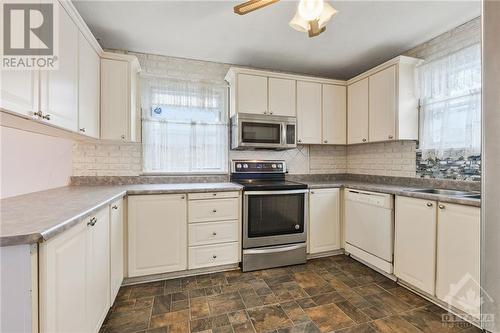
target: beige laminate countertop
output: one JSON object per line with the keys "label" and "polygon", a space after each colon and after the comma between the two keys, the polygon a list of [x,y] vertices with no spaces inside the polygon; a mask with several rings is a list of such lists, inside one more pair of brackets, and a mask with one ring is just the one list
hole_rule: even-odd
{"label": "beige laminate countertop", "polygon": [[[225,183],[193,183],[126,185],[92,186],[71,186],[33,193],[0,200],[0,246],[30,244],[45,241],[64,231],[82,221],[97,210],[126,195],[187,193],[221,191],[242,191],[242,185],[227,182]],[[301,181],[309,185],[310,189],[341,187],[392,194],[438,201],[480,207],[480,200],[460,197],[412,192],[413,187],[380,184],[345,180],[347,181],[319,182],[313,182]]]}
{"label": "beige laminate countertop", "polygon": [[182,184],[155,184],[112,186],[71,186],[42,191],[0,200],[0,246],[4,246],[36,243],[47,240],[77,224],[102,207],[126,195],[187,193],[221,191],[238,191],[242,189],[240,185],[232,183],[184,183]]}

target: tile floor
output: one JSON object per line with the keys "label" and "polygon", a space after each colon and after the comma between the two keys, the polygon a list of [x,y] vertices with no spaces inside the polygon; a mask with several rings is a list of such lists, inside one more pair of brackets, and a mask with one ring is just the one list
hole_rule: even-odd
{"label": "tile floor", "polygon": [[113,306],[109,312],[101,331],[105,333],[119,332],[164,333],[268,333],[317,333],[321,332],[366,333],[417,333],[421,332],[438,333],[472,333],[481,331],[467,323],[442,324],[441,316],[445,311],[403,288],[367,267],[344,255],[310,260],[307,264],[245,273],[234,271],[122,287]]}

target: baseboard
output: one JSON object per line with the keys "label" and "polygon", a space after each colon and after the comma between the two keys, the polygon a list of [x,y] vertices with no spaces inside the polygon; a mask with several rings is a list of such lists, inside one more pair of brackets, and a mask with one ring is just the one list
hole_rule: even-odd
{"label": "baseboard", "polygon": [[332,256],[340,255],[345,254],[345,253],[344,249],[339,249],[337,250],[327,251],[319,253],[309,254],[307,255],[307,259],[310,260],[310,259],[314,259]]}
{"label": "baseboard", "polygon": [[206,274],[215,273],[233,270],[239,269],[239,264],[230,264],[228,265],[224,265],[213,267],[203,268],[188,270],[157,274],[143,276],[137,277],[128,277],[123,279],[122,286],[138,284],[143,283],[152,282],[169,279],[185,277]]}

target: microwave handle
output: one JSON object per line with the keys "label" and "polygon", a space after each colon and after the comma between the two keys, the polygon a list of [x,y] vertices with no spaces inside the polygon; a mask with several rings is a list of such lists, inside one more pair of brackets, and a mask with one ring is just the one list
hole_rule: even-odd
{"label": "microwave handle", "polygon": [[286,123],[282,122],[281,125],[281,145],[285,146],[287,143],[287,136],[286,132],[287,128],[285,127],[287,127]]}

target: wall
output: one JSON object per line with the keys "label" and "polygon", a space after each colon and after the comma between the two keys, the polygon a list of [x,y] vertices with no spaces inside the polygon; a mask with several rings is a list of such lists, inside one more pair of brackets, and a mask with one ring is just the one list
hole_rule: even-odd
{"label": "wall", "polygon": [[0,198],[4,198],[68,185],[72,174],[72,151],[73,141],[66,139],[58,138],[1,126],[0,129],[1,162],[0,163]]}
{"label": "wall", "polygon": [[[456,160],[434,163],[417,159],[418,150],[415,142],[390,142],[348,146],[300,146],[296,149],[285,151],[230,151],[228,159],[281,159],[286,160],[290,174],[351,173],[406,177],[451,178],[478,180],[478,175],[472,178],[459,171],[465,168],[480,170],[480,157],[469,163],[458,157]],[[101,176],[113,175],[130,176],[141,174],[140,162],[141,146],[136,144],[133,148],[129,145],[104,143],[105,144],[77,144],[74,149],[74,176],[90,175]],[[126,52],[137,56],[142,68],[142,75],[157,75],[224,84],[224,76],[231,65],[225,64],[138,53]],[[480,41],[480,18],[477,18],[439,36],[406,52],[405,55],[418,57],[428,61]],[[96,157],[105,157],[104,160]]]}

